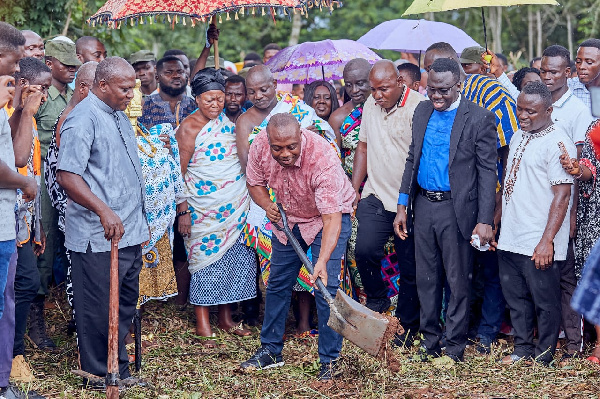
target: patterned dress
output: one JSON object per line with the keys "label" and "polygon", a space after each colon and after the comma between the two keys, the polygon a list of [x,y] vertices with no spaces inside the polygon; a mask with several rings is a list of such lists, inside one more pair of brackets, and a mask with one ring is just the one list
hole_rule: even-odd
{"label": "patterned dress", "polygon": [[586,139],[582,151],[580,163],[588,167],[592,173],[592,179],[588,181],[579,181],[579,201],[577,209],[577,234],[575,244],[575,270],[578,281],[581,277],[584,265],[589,254],[597,240],[600,238],[600,185],[597,184],[597,169],[600,168],[600,153],[596,151],[590,136],[595,134],[600,136],[600,120],[596,120],[590,126],[586,134]]}
{"label": "patterned dress", "polygon": [[[138,154],[142,168],[145,184],[145,207],[146,215],[151,234],[149,244],[142,249],[143,265],[139,278],[139,294],[138,305],[142,305],[152,299],[162,300],[178,294],[172,258],[173,229],[176,213],[176,203],[181,200],[183,185],[179,160],[179,151],[172,126],[168,123],[155,125],[149,131],[142,125],[138,123],[136,131],[136,138],[138,146]],[[171,148],[171,152],[165,147],[159,137],[162,133],[169,136]]]}
{"label": "patterned dress", "polygon": [[218,305],[246,300],[256,296],[256,256],[254,251],[241,242],[240,237],[245,224],[250,202],[245,176],[242,172],[238,157],[233,123],[222,113],[218,118],[206,124],[195,140],[195,148],[184,178],[185,194],[192,217],[191,236],[183,238],[188,253],[189,269],[192,275],[190,287],[190,304],[202,306]]}

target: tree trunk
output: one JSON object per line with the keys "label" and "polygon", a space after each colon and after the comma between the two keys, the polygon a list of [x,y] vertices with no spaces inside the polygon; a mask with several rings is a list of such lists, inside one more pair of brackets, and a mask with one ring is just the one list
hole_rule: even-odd
{"label": "tree trunk", "polygon": [[572,59],[574,55],[573,51],[574,49],[573,39],[572,22],[572,17],[570,13],[567,13],[567,33],[568,49]]}
{"label": "tree trunk", "polygon": [[298,44],[299,40],[299,37],[301,29],[302,21],[302,17],[300,13],[294,13],[292,19],[292,26],[288,45],[291,46]]}
{"label": "tree trunk", "polygon": [[530,60],[534,58],[533,49],[533,35],[534,37],[533,30],[534,20],[531,6],[528,6],[528,13],[527,11],[528,17],[528,57]]}
{"label": "tree trunk", "polygon": [[541,55],[543,51],[543,41],[542,24],[541,11],[538,9],[536,12],[537,37],[537,56],[541,56]]}

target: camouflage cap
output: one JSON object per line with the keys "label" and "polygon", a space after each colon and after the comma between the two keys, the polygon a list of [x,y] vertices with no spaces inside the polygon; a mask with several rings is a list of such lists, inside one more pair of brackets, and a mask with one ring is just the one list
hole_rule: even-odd
{"label": "camouflage cap", "polygon": [[78,66],[82,65],[81,61],[77,57],[76,51],[76,47],[74,43],[70,43],[66,41],[53,39],[46,42],[45,45],[45,55],[49,57],[54,57],[63,64],[69,66]]}
{"label": "camouflage cap", "polygon": [[473,47],[468,47],[464,49],[458,61],[462,64],[472,64],[474,63],[483,65],[483,61],[481,59],[481,55],[486,51],[483,47],[479,46],[471,46]]}
{"label": "camouflage cap", "polygon": [[139,62],[155,62],[156,60],[155,54],[152,51],[148,50],[140,50],[136,52],[131,54],[129,58],[129,62],[132,66],[133,65]]}

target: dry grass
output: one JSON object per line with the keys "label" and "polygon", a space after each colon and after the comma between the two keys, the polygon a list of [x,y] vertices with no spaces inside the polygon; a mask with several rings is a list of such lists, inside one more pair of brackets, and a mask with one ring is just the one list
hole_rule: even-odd
{"label": "dry grass", "polygon": [[[519,365],[507,367],[499,366],[496,362],[501,356],[511,352],[508,343],[495,348],[489,357],[477,356],[473,350],[468,350],[463,363],[448,367],[437,366],[417,360],[417,349],[402,353],[397,351],[401,367],[400,373],[391,373],[378,361],[366,355],[350,344],[345,342],[343,353],[343,377],[330,385],[315,384],[315,376],[318,370],[317,339],[287,341],[283,354],[286,365],[277,369],[245,374],[238,372],[238,365],[252,354],[259,344],[258,329],[252,338],[237,338],[216,330],[221,348],[212,350],[205,350],[193,335],[194,318],[191,307],[181,312],[173,304],[149,303],[143,323],[143,334],[153,334],[159,345],[144,355],[141,376],[151,383],[153,387],[131,389],[122,394],[121,398],[185,398],[189,399],[210,398],[482,398],[598,398],[600,391],[599,368],[583,360],[573,360],[570,366],[561,369]],[[29,387],[50,398],[101,398],[103,394],[82,389],[80,379],[69,372],[78,366],[75,339],[65,335],[66,305],[57,301],[57,308],[48,311],[51,325],[50,333],[60,346],[60,354],[47,354],[31,349],[26,354],[39,378]]]}

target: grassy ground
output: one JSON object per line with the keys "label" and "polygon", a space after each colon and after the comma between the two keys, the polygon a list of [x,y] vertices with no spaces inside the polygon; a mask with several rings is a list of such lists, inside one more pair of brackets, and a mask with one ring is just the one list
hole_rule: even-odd
{"label": "grassy ground", "polygon": [[[287,340],[283,354],[286,365],[277,369],[245,374],[238,372],[238,364],[251,356],[259,344],[258,329],[252,338],[237,338],[215,329],[221,348],[205,350],[193,334],[194,319],[191,307],[181,312],[175,305],[153,302],[148,305],[143,324],[143,334],[152,334],[158,345],[143,356],[143,367],[140,375],[152,384],[152,388],[133,388],[122,394],[122,398],[196,399],[203,398],[510,398],[597,398],[600,393],[599,368],[583,360],[574,360],[569,366],[559,369],[520,365],[507,367],[497,365],[496,361],[512,349],[506,342],[495,348],[489,357],[477,356],[472,349],[467,349],[466,362],[449,367],[437,366],[416,360],[417,348],[407,352],[395,350],[401,364],[400,373],[390,373],[382,363],[366,355],[346,341],[343,350],[343,377],[332,384],[321,384],[314,381],[318,370],[317,339],[300,340],[294,339]],[[30,387],[49,398],[99,398],[105,396],[101,393],[83,390],[81,380],[69,372],[77,367],[77,353],[75,339],[65,335],[67,308],[65,304],[56,300],[56,308],[48,310],[51,327],[49,332],[61,349],[58,354],[47,354],[28,348],[27,356],[38,378]]]}

